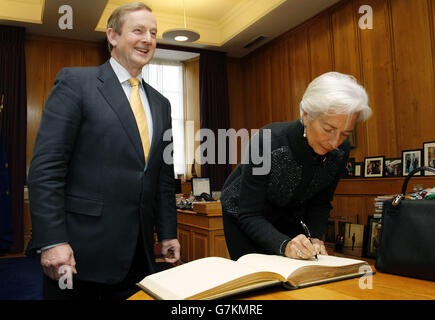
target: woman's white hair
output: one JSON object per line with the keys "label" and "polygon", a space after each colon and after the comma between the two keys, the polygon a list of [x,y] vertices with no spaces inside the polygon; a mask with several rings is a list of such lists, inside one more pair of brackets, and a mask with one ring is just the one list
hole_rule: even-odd
{"label": "woman's white hair", "polygon": [[318,118],[331,113],[352,115],[350,114],[358,113],[358,121],[365,121],[371,116],[372,111],[368,104],[368,96],[365,89],[361,86],[353,76],[334,72],[328,72],[314,79],[308,86],[300,103],[300,113],[302,121],[303,112],[306,112],[310,119]]}

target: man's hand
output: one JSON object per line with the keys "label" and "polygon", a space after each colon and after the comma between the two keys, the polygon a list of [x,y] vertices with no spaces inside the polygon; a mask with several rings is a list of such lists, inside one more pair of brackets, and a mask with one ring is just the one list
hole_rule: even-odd
{"label": "man's hand", "polygon": [[41,257],[41,264],[43,268],[43,272],[50,278],[54,280],[58,280],[62,276],[59,273],[59,268],[64,265],[71,266],[73,274],[77,274],[77,271],[75,267],[76,263],[74,258],[73,251],[69,244],[65,243],[66,244],[61,244],[43,251],[42,250]]}
{"label": "man's hand", "polygon": [[180,258],[180,245],[178,241],[178,239],[165,239],[161,241],[162,245],[161,252],[165,259],[165,262],[169,263],[173,263],[177,262]]}

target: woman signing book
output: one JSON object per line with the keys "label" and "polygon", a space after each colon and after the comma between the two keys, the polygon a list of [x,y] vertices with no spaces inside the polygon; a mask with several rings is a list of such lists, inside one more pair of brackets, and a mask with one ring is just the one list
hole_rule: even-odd
{"label": "woman signing book", "polygon": [[[366,121],[372,112],[368,104],[368,97],[364,88],[351,76],[335,72],[328,72],[314,79],[307,88],[300,104],[300,119],[292,122],[271,123],[263,127],[251,138],[242,161],[230,175],[223,186],[221,198],[225,236],[231,258],[236,261],[240,256],[250,253],[261,253],[282,255],[296,259],[312,259],[318,254],[327,254],[322,238],[327,226],[333,195],[340,178],[344,173],[348,159],[350,146],[348,138],[355,129],[357,121]],[[261,154],[269,161],[271,170],[258,170],[265,165],[256,161],[255,156]]]}

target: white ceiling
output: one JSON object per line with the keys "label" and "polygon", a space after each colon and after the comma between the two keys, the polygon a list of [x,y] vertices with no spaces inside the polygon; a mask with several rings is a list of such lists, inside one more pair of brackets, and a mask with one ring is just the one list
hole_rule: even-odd
{"label": "white ceiling", "polygon": [[185,61],[196,57],[199,56],[199,53],[188,52],[182,51],[169,50],[165,49],[157,48],[155,53],[153,59],[158,59],[168,61]]}
{"label": "white ceiling", "polygon": [[[242,57],[255,49],[298,25],[339,1],[340,0],[285,0],[278,6],[247,26],[220,46],[197,43],[183,45],[187,47],[193,47],[227,52],[230,57]],[[106,6],[108,0],[45,0],[43,12],[42,24],[5,20],[0,20],[0,24],[13,25],[26,27],[28,33],[42,35],[65,38],[95,41],[102,41],[105,36],[104,32],[94,31]],[[257,0],[189,0],[191,4],[189,10],[193,17],[188,19],[214,19],[225,14],[225,10],[229,10],[230,6],[242,1],[247,2]],[[149,0],[156,6],[152,12],[165,11],[169,14],[182,11],[182,0]],[[62,30],[58,27],[59,9],[61,5],[70,5],[73,9],[73,30]],[[258,36],[263,36],[267,39],[248,49],[243,47]],[[2,0],[0,1],[18,2],[35,1],[37,0]],[[178,53],[183,60],[192,58],[184,53]],[[173,43],[158,39],[158,43],[175,45]],[[127,0],[111,0],[123,3]],[[175,59],[173,53],[169,59]],[[186,7],[186,14],[188,17],[188,11]],[[157,54],[168,54],[161,52]]]}

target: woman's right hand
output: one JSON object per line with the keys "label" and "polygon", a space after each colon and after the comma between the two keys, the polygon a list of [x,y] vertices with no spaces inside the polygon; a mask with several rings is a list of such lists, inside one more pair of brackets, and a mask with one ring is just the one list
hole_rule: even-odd
{"label": "woman's right hand", "polygon": [[318,252],[316,250],[313,245],[307,237],[303,234],[299,234],[299,235],[289,241],[286,247],[285,252],[285,256],[296,259],[306,260],[313,259]]}

